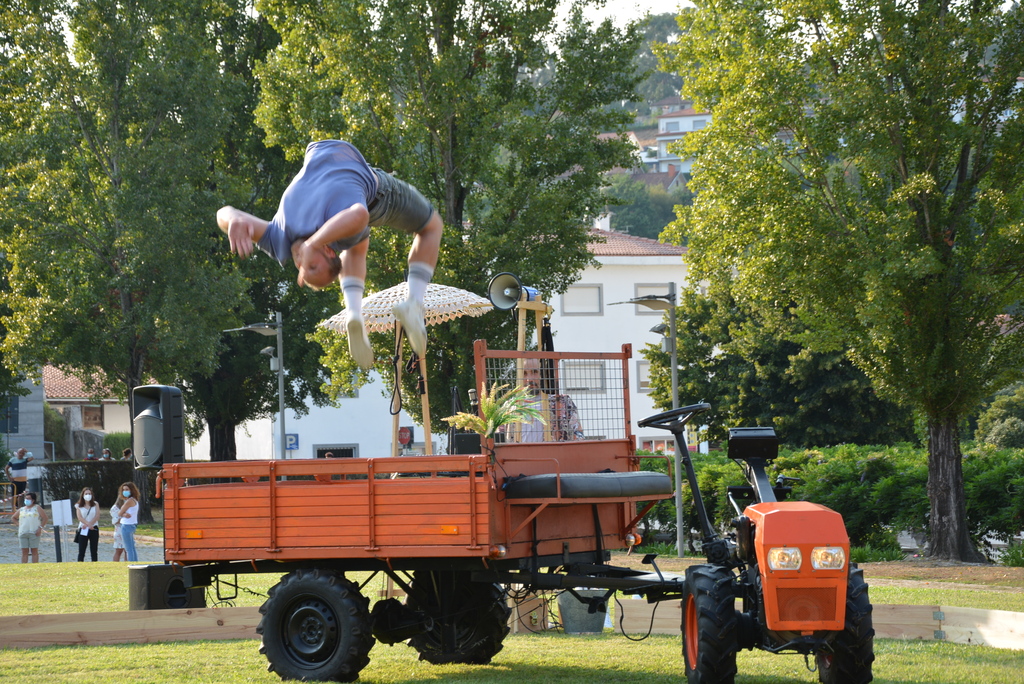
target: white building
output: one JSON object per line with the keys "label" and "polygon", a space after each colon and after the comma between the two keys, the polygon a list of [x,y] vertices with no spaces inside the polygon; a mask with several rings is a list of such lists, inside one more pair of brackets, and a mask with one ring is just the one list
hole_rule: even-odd
{"label": "white building", "polygon": [[[563,295],[553,297],[551,322],[556,351],[618,351],[627,343],[634,347],[630,370],[632,424],[639,448],[662,449],[673,443],[668,432],[652,429],[637,429],[636,421],[657,412],[649,396],[647,363],[638,353],[645,344],[659,342],[663,336],[649,330],[662,321],[662,314],[634,304],[615,304],[638,296],[667,293],[670,281],[681,291],[685,280],[685,267],[681,259],[683,248],[625,234],[597,230],[593,233],[607,241],[591,245],[600,267],[587,267],[580,280]],[[311,458],[325,451],[361,457],[383,457],[391,455],[392,418],[389,413],[390,399],[383,394],[384,385],[379,377],[359,390],[358,397],[341,399],[339,408],[311,408],[308,414],[298,419],[290,409],[286,413],[286,435],[293,435],[296,448],[288,451],[288,458]],[[238,459],[271,458],[277,442],[276,419],[249,422],[236,431]],[[435,408],[433,441],[435,453],[445,453],[446,424],[440,421],[442,411]],[[208,438],[189,446],[187,457],[202,460],[209,456]],[[422,450],[423,429],[415,426],[413,451]],[[403,426],[413,425],[412,419],[403,412],[398,423]]]}
{"label": "white building", "polygon": [[700,112],[688,107],[660,115],[658,119],[657,150],[657,170],[663,172],[669,171],[670,164],[683,173],[688,174],[692,172],[693,158],[683,159],[669,149],[670,145],[683,139],[688,133],[705,128],[711,122],[711,114],[707,112]]}

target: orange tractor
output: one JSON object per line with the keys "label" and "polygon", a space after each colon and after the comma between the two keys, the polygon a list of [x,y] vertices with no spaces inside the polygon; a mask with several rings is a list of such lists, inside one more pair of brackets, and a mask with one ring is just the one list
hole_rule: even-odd
{"label": "orange tractor", "polygon": [[[794,652],[813,657],[822,684],[861,684],[872,681],[873,644],[872,611],[863,571],[849,564],[849,541],[841,515],[821,505],[799,501],[779,501],[791,491],[781,482],[773,487],[765,468],[777,456],[778,442],[773,428],[730,428],[727,454],[740,464],[750,485],[728,488],[729,499],[737,513],[729,536],[718,534],[705,507],[688,452],[681,454],[703,535],[702,548],[708,563],[687,568],[683,590],[683,651],[688,681],[692,684],[731,683],[735,678],[737,650],[756,648],[775,653]],[[640,421],[639,425],[670,430],[681,444],[684,425],[711,406],[697,404],[668,411]]]}
{"label": "orange tractor", "polygon": [[[262,644],[270,669],[286,679],[354,681],[367,664],[373,643],[407,642],[429,663],[488,663],[503,647],[510,611],[505,590],[565,590],[601,613],[616,591],[647,596],[649,602],[685,598],[684,650],[690,682],[732,682],[737,649],[754,647],[816,654],[824,682],[869,682],[871,649],[870,609],[861,573],[847,568],[848,543],[840,516],[812,504],[762,502],[749,507],[738,528],[736,541],[718,539],[702,511],[709,562],[678,576],[649,572],[610,565],[610,551],[638,544],[637,524],[656,502],[674,496],[670,476],[641,470],[629,413],[629,345],[620,352],[594,354],[489,350],[482,340],[474,345],[478,387],[515,384],[532,358],[538,360],[547,374],[540,400],[545,410],[561,396],[570,395],[581,426],[574,435],[550,425],[537,432],[513,427],[494,442],[478,442],[466,453],[432,456],[184,463],[180,456],[180,421],[162,419],[180,409],[164,395],[174,388],[137,388],[136,446],[150,466],[162,466],[157,487],[165,512],[165,557],[187,589],[234,584],[220,578],[255,572],[285,574],[260,609]],[[407,596],[372,603],[362,592],[376,574],[387,575]],[[677,432],[703,405],[664,413],[641,422]],[[606,589],[605,595],[587,599],[575,591],[583,587]],[[755,479],[756,494],[772,493]],[[695,486],[692,466],[686,458],[690,486]]]}

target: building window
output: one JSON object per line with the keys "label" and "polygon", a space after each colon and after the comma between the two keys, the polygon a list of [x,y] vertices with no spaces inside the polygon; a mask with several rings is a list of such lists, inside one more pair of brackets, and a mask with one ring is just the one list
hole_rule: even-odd
{"label": "building window", "polygon": [[665,127],[665,132],[679,132],[679,121],[667,121]]}
{"label": "building window", "polygon": [[696,131],[701,130],[706,126],[706,120],[700,119],[702,120],[694,120],[692,130]]}
{"label": "building window", "polygon": [[[667,283],[642,283],[634,285],[634,298],[644,297],[651,295],[663,296],[668,294],[669,286]],[[666,312],[661,310],[652,309],[640,304],[635,304],[635,311],[637,315],[661,316]]]}
{"label": "building window", "polygon": [[648,361],[644,360],[638,360],[636,363],[637,387],[637,391],[640,393],[648,393],[651,391],[650,382],[650,365]]}
{"label": "building window", "polygon": [[565,393],[574,394],[604,392],[606,388],[605,365],[602,361],[580,360],[564,360],[561,369],[561,383]]}
{"label": "building window", "polygon": [[326,445],[314,445],[315,458],[358,458],[359,444],[328,444]]}
{"label": "building window", "polygon": [[8,395],[0,399],[0,433],[9,434],[17,434],[19,431],[19,401],[20,397],[16,395]]}
{"label": "building window", "polygon": [[562,307],[562,315],[570,316],[603,315],[603,299],[602,286],[598,284],[591,285],[587,284],[576,284],[569,287],[567,291],[561,295]]}
{"label": "building window", "polygon": [[641,438],[640,449],[648,452],[666,454],[674,454],[675,443],[673,438]]}
{"label": "building window", "polygon": [[99,406],[82,406],[82,413],[83,428],[88,429],[103,430],[104,426],[103,417],[103,408],[100,404]]}

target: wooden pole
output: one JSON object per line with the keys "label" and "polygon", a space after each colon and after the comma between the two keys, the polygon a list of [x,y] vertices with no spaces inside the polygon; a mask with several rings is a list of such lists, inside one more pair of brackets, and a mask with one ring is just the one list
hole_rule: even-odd
{"label": "wooden pole", "polygon": [[393,416],[392,456],[397,457],[399,444],[398,440],[399,424],[399,415],[402,407],[400,402],[401,392],[400,392],[402,373],[402,353],[401,336],[402,330],[400,322],[396,321],[395,333],[396,335],[396,353],[397,361],[396,366],[395,389],[392,400],[391,408]]}

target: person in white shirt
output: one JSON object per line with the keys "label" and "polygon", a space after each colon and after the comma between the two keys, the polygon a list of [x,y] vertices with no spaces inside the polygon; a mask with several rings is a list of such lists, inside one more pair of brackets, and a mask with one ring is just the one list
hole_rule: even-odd
{"label": "person in white shirt", "polygon": [[89,546],[91,561],[96,563],[99,557],[97,552],[99,532],[98,526],[100,507],[94,499],[93,491],[89,488],[83,488],[75,508],[78,521],[78,529],[75,538],[79,547],[78,562],[84,562],[86,548]]}

